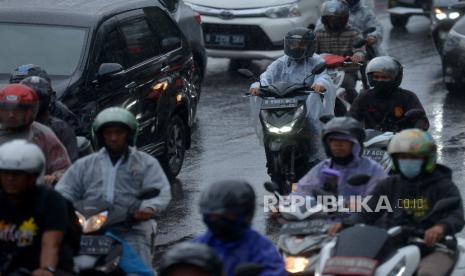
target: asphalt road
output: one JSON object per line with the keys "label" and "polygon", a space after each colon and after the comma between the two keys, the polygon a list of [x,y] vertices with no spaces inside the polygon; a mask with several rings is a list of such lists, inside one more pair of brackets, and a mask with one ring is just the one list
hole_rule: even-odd
{"label": "asphalt road", "polygon": [[[267,194],[261,185],[269,179],[266,173],[264,150],[259,144],[253,128],[250,123],[248,99],[242,98],[241,94],[247,91],[251,81],[242,78],[228,69],[228,59],[209,59],[208,68],[199,106],[197,127],[193,136],[193,145],[187,156],[182,172],[172,187],[173,199],[164,217],[159,220],[159,234],[157,238],[158,252],[162,252],[172,245],[181,241],[190,239],[196,235],[202,233],[205,229],[198,211],[198,201],[200,193],[208,184],[221,179],[239,178],[247,180],[254,185],[258,198],[254,227],[274,239],[276,227],[268,224],[263,209],[263,195]],[[439,161],[453,169],[453,176],[463,195],[465,190],[465,112],[465,96],[449,95],[442,82],[441,62],[431,39],[429,28],[430,23],[427,18],[413,17],[405,30],[392,30],[384,7],[378,4],[376,9],[385,29],[385,38],[384,43],[389,54],[398,59],[404,66],[404,78],[402,86],[416,92],[425,108],[431,124],[430,130],[439,145]],[[261,61],[252,63],[251,70],[258,72],[264,71],[269,62]]]}

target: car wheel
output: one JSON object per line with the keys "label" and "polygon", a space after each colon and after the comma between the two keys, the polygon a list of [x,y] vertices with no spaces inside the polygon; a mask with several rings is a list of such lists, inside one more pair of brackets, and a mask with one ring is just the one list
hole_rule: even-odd
{"label": "car wheel", "polygon": [[174,115],[171,119],[167,128],[167,134],[166,141],[165,152],[161,159],[166,174],[170,180],[174,180],[179,173],[182,167],[185,155],[187,136],[186,125],[180,116]]}
{"label": "car wheel", "polygon": [[391,23],[393,27],[398,28],[403,28],[407,25],[409,18],[409,16],[401,15],[395,15],[391,14],[390,17]]}

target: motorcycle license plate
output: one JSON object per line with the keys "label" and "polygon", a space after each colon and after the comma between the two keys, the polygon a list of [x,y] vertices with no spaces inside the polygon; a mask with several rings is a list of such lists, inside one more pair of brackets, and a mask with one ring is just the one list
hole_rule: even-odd
{"label": "motorcycle license plate", "polygon": [[113,243],[113,239],[110,238],[105,236],[83,236],[81,237],[80,246],[80,254],[83,255],[103,255],[108,254],[110,250]]}
{"label": "motorcycle license plate", "polygon": [[385,151],[381,149],[365,149],[363,155],[372,159],[377,162],[381,162],[385,153]]}
{"label": "motorcycle license plate", "polygon": [[262,109],[271,109],[290,108],[294,108],[298,106],[298,100],[295,98],[284,98],[280,99],[264,99],[262,103]]}
{"label": "motorcycle license plate", "polygon": [[280,231],[280,234],[284,234],[293,236],[294,235],[304,235],[319,234],[325,231],[327,227],[326,222],[325,220],[317,219],[314,220],[288,223],[283,226]]}
{"label": "motorcycle license plate", "polygon": [[328,260],[324,268],[324,274],[348,275],[369,276],[374,275],[375,270],[377,266],[377,261],[372,259],[361,257],[344,257],[336,256],[338,257],[333,257]]}

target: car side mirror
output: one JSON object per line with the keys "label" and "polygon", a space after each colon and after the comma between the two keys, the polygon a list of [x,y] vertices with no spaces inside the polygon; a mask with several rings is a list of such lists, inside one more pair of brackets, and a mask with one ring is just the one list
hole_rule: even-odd
{"label": "car side mirror", "polygon": [[162,39],[161,44],[162,50],[172,50],[180,47],[181,43],[181,42],[180,38],[176,37],[170,37]]}
{"label": "car side mirror", "polygon": [[100,66],[97,73],[97,80],[103,80],[107,79],[113,75],[121,72],[124,70],[121,64],[115,63],[104,63],[100,65]]}
{"label": "car side mirror", "polygon": [[158,196],[160,192],[160,190],[156,188],[147,188],[149,189],[142,190],[139,194],[137,198],[140,200],[146,200],[154,198]]}

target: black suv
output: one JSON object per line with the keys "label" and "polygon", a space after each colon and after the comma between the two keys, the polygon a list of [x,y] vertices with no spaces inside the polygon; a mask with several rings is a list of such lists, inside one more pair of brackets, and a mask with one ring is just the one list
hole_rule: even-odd
{"label": "black suv", "polygon": [[76,132],[88,136],[93,117],[101,110],[110,106],[122,106],[134,113],[140,125],[138,141],[139,148],[158,157],[170,177],[176,176],[181,169],[185,152],[190,146],[191,127],[194,121],[200,90],[193,80],[198,79],[201,72],[195,69],[192,52],[184,36],[178,27],[158,1],[148,0],[21,0],[3,0],[0,6],[0,35],[2,39],[0,46],[0,81],[7,82],[10,72],[19,65],[31,63],[40,65],[51,75],[54,88],[59,99],[78,115],[81,121],[81,127]]}

